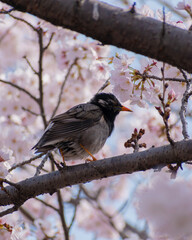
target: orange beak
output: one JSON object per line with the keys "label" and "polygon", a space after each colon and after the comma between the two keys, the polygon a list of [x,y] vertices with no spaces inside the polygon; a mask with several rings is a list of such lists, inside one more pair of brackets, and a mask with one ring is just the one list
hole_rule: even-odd
{"label": "orange beak", "polygon": [[124,106],[122,106],[121,109],[121,111],[125,111],[134,112],[132,110]]}

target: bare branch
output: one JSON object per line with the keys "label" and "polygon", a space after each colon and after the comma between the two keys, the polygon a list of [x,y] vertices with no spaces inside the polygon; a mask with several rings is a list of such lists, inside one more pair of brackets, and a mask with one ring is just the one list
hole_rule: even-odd
{"label": "bare branch", "polygon": [[122,174],[132,173],[138,171],[144,171],[148,169],[155,169],[161,166],[161,168],[166,165],[176,163],[180,164],[184,162],[188,161],[192,159],[192,140],[184,140],[179,142],[175,142],[173,146],[169,145],[164,146],[156,148],[152,148],[145,151],[140,152],[131,154],[123,154],[123,155],[88,163],[71,166],[66,166],[62,170],[53,172],[46,174],[29,178],[17,183],[17,189],[13,186],[9,186],[5,187],[6,192],[0,189],[0,205],[3,206],[13,204],[19,202],[19,206],[27,200],[34,197],[44,193],[54,193],[59,189],[67,186],[71,186],[75,184],[84,183],[89,181],[117,175]]}

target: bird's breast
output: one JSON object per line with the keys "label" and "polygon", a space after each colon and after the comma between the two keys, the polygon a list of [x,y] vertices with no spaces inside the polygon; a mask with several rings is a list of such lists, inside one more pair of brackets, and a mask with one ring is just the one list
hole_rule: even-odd
{"label": "bird's breast", "polygon": [[109,129],[108,125],[103,117],[102,117],[98,123],[92,127],[86,130],[83,135],[81,139],[80,138],[80,143],[93,154],[96,153],[102,148],[106,141],[109,135]]}

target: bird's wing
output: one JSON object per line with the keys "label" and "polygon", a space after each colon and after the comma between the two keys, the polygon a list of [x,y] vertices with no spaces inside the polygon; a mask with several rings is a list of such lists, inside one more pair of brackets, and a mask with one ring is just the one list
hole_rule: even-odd
{"label": "bird's wing", "polygon": [[45,131],[43,135],[39,141],[34,147],[35,148],[54,144],[61,141],[65,141],[66,140],[77,136],[82,132],[98,123],[102,116],[102,112],[100,108],[97,106],[93,104],[88,103],[86,104],[81,104],[74,107],[62,114],[55,116],[51,121],[49,125]]}

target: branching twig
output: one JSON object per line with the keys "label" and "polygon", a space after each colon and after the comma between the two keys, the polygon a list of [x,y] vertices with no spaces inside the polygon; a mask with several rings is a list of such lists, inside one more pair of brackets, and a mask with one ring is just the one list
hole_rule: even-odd
{"label": "branching twig", "polygon": [[51,116],[52,119],[55,115],[60,105],[63,92],[63,90],[64,88],[70,73],[71,73],[71,71],[74,65],[78,64],[77,63],[78,58],[76,58],[69,68],[67,73],[61,86],[60,92],[58,98],[57,104]]}
{"label": "branching twig", "polygon": [[44,51],[47,50],[50,45],[55,33],[52,33],[48,42],[46,46],[44,46]]}
{"label": "branching twig", "polygon": [[[154,79],[159,81],[163,81],[163,78],[159,77],[158,77],[154,75],[143,74],[139,72],[136,72],[136,74],[144,78]],[[186,80],[185,79],[179,78],[164,78],[166,82],[167,81],[180,82],[184,82],[185,84]]]}
{"label": "branching twig", "polygon": [[12,166],[8,171],[10,172],[15,169],[19,167],[23,166],[30,163],[35,160],[39,158],[45,154],[43,153],[37,155],[36,156],[31,158],[28,160],[22,162],[18,164]]}
{"label": "branching twig", "polygon": [[127,140],[124,144],[124,145],[126,148],[131,147],[134,149],[134,153],[137,152],[139,152],[139,148],[146,148],[147,144],[146,146],[146,143],[142,143],[140,144],[138,143],[141,138],[145,133],[145,130],[144,129],[140,129],[138,134],[138,131],[135,127],[134,132],[131,137],[131,138]]}
{"label": "branching twig", "polygon": [[165,63],[163,63],[163,66],[161,70],[162,74],[163,84],[163,96],[159,95],[159,98],[161,102],[163,108],[163,112],[161,109],[161,107],[156,107],[156,108],[161,116],[162,116],[164,124],[165,124],[165,128],[166,134],[168,140],[173,147],[174,143],[174,142],[170,135],[170,128],[168,124],[168,120],[170,115],[170,109],[168,103],[166,105],[165,100],[165,93],[168,86],[168,85],[169,84],[165,83],[164,72],[165,67]]}
{"label": "branching twig", "polygon": [[42,160],[39,166],[37,167],[36,172],[34,176],[38,176],[39,175],[41,170],[44,166],[45,162],[47,161],[49,156],[48,155],[47,153]]}

